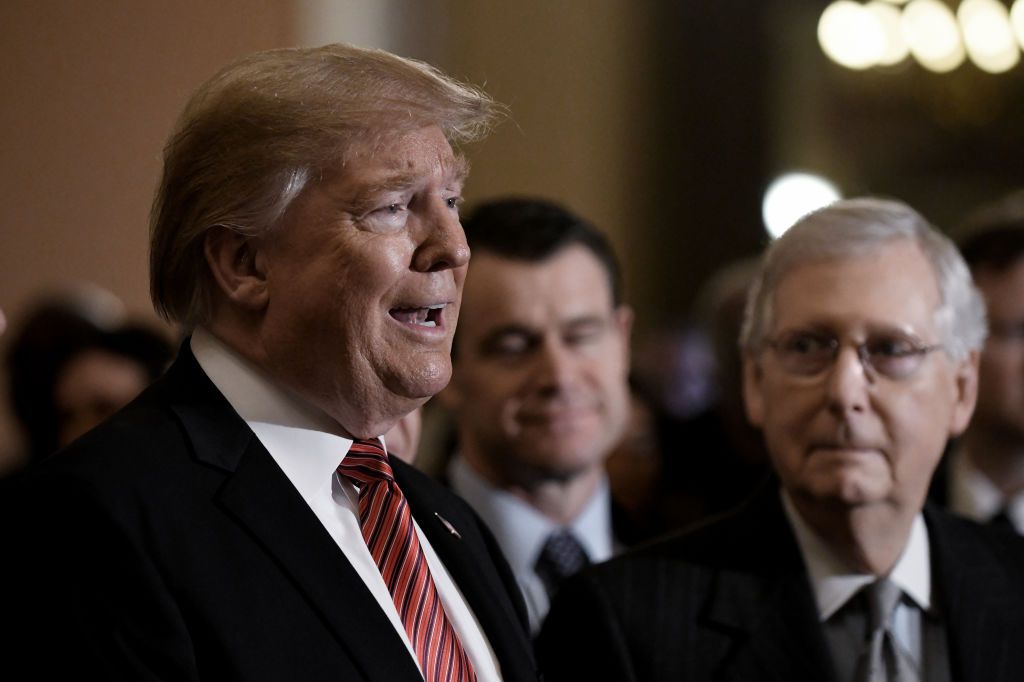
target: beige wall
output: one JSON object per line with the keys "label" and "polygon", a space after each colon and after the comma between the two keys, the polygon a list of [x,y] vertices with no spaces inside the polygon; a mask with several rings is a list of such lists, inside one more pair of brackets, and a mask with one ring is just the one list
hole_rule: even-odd
{"label": "beige wall", "polygon": [[[89,280],[121,296],[131,314],[154,320],[148,298],[146,252],[148,209],[158,176],[161,146],[188,94],[218,67],[241,54],[272,47],[343,40],[427,59],[455,75],[481,85],[509,107],[511,116],[492,139],[469,150],[475,168],[467,194],[470,200],[510,193],[537,194],[559,198],[609,231],[619,246],[641,258],[643,163],[643,107],[651,86],[645,80],[645,15],[627,0],[521,0],[512,4],[461,0],[181,0],[173,3],[130,0],[8,0],[0,5],[0,85],[6,101],[0,112],[4,140],[0,182],[0,308],[16,328],[30,299],[41,291],[72,280]],[[10,420],[0,418],[0,470],[15,444]]]}

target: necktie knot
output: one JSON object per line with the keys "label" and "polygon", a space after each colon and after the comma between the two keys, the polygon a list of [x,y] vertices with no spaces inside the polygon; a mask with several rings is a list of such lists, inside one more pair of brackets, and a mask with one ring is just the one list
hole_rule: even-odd
{"label": "necktie knot", "polygon": [[570,531],[563,529],[551,533],[546,540],[541,550],[535,566],[535,570],[545,587],[549,595],[553,595],[564,580],[589,565],[590,561],[583,546]]}
{"label": "necktie knot", "polygon": [[887,578],[882,578],[867,586],[865,590],[868,601],[869,628],[871,632],[888,628],[895,609],[900,600],[902,592],[898,586]]}
{"label": "necktie knot", "polygon": [[366,484],[376,482],[394,482],[394,475],[382,444],[379,438],[354,441],[338,468],[339,473],[360,487]]}

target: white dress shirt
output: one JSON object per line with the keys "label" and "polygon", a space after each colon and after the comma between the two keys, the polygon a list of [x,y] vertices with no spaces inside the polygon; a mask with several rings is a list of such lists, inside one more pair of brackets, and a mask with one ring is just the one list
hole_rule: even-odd
{"label": "white dress shirt", "polygon": [[[461,456],[456,455],[449,466],[448,475],[452,489],[469,503],[491,530],[508,560],[526,602],[532,634],[537,633],[551,605],[545,586],[535,571],[535,566],[545,542],[550,534],[563,528],[515,495],[495,487],[474,471]],[[607,479],[603,480],[582,511],[565,530],[570,530],[583,547],[592,563],[602,562],[611,557],[615,548],[611,523],[611,499]]]}
{"label": "white dress shirt", "polygon": [[985,474],[975,468],[964,450],[956,449],[950,454],[949,475],[949,506],[951,511],[985,524],[999,513],[1004,510],[1018,533],[1024,534],[1024,492],[1007,499]]}
{"label": "white dress shirt", "polygon": [[[340,435],[339,426],[322,412],[301,402],[272,383],[267,376],[244,360],[204,329],[198,327],[193,334],[191,348],[200,366],[216,387],[253,431],[344,554],[391,622],[417,664],[416,655],[386,584],[363,538],[358,515],[358,492],[352,484],[337,475],[336,471],[353,441]],[[480,680],[501,680],[497,659],[476,618],[445,567],[414,520],[414,525],[445,611]]]}
{"label": "white dress shirt", "polygon": [[[923,635],[921,614],[931,608],[932,598],[929,544],[927,530],[922,515],[918,514],[914,520],[906,547],[888,577],[894,583],[916,604],[917,609],[902,602],[897,607],[893,621],[893,636],[920,670],[923,656]],[[819,613],[820,622],[824,623],[863,587],[877,579],[873,574],[854,573],[841,561],[801,517],[787,494],[781,491],[783,506],[792,527],[809,573]]]}

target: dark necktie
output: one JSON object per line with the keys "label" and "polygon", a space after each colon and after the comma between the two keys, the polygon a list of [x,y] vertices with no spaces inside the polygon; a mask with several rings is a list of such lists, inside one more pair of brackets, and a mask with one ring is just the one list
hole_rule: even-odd
{"label": "dark necktie", "polygon": [[445,612],[416,533],[406,498],[395,482],[392,470],[379,438],[366,441],[355,441],[338,469],[338,473],[359,489],[359,517],[363,536],[388,588],[420,664],[426,682],[472,682],[476,680],[475,672]]}
{"label": "dark necktie", "polygon": [[581,544],[570,531],[562,529],[549,535],[543,546],[534,569],[544,585],[549,597],[553,596],[563,581],[589,564],[589,558]]}

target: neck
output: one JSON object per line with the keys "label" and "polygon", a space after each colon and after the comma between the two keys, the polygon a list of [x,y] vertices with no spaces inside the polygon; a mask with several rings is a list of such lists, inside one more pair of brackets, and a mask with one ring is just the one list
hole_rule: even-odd
{"label": "neck", "polygon": [[979,428],[967,430],[962,439],[965,454],[971,465],[979,471],[995,485],[1005,497],[1010,497],[1024,491],[1024,444],[1017,439]]}
{"label": "neck", "polygon": [[836,502],[825,502],[793,496],[793,502],[802,519],[843,562],[856,571],[880,576],[888,574],[896,564],[908,543],[913,522],[918,512],[899,509],[887,502],[851,508]]}
{"label": "neck", "polygon": [[569,476],[559,477],[540,474],[515,476],[499,470],[487,459],[467,450],[462,453],[468,464],[480,475],[492,485],[518,497],[549,519],[560,525],[568,525],[578,517],[597,490],[604,476],[604,470],[600,464]]}

